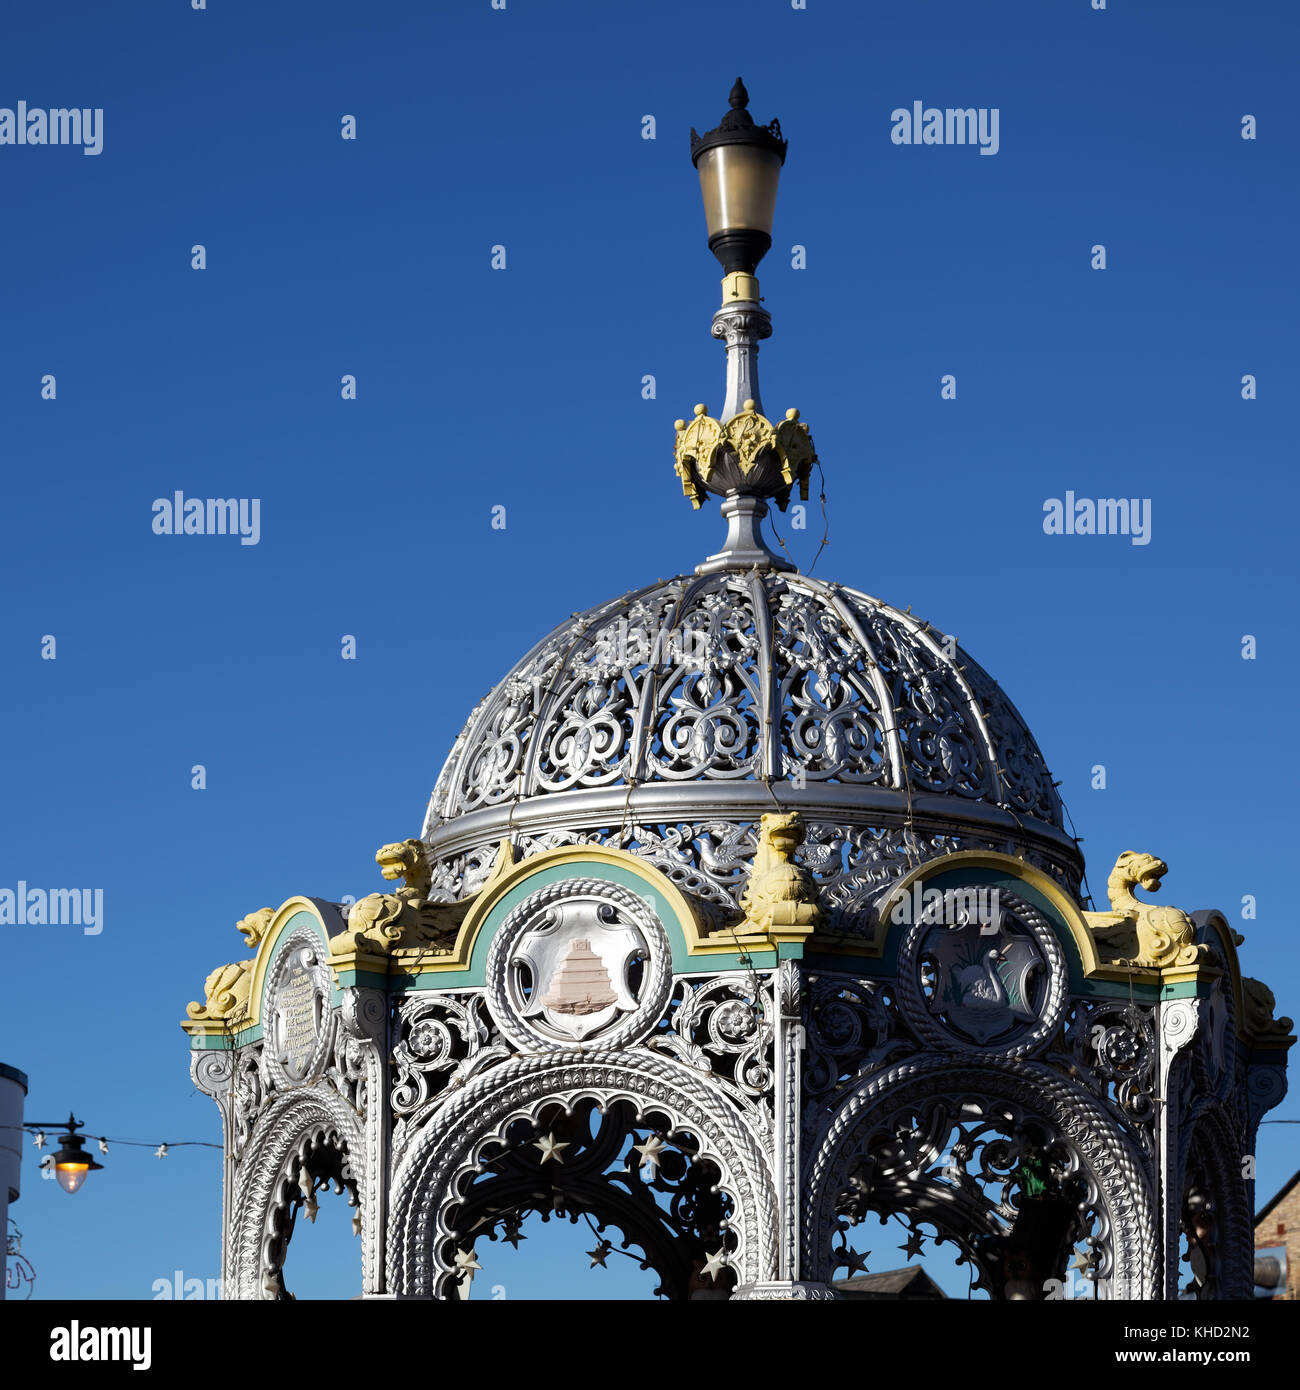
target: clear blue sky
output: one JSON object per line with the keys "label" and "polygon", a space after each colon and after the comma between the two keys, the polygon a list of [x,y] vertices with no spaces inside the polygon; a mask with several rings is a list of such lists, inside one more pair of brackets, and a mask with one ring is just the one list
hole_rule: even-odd
{"label": "clear blue sky", "polygon": [[[576,609],[695,565],[723,535],[714,507],[692,514],[671,469],[672,419],[722,395],[722,353],[707,331],[718,296],[686,134],[715,125],[739,68],[759,119],[779,116],[791,143],[763,287],[776,329],[761,358],[768,414],[800,406],[825,464],[832,538],[815,571],[913,609],[958,638],[1003,684],[1035,730],[1085,842],[1096,894],[1118,850],[1151,849],[1171,864],[1164,897],[1189,909],[1218,905],[1246,930],[1245,968],[1275,984],[1282,1011],[1300,1015],[1294,924],[1296,636],[1297,12],[1293,4],[1060,0],[764,3],[408,3],[79,3],[14,8],[0,53],[0,105],[103,107],[104,151],[0,146],[3,695],[0,884],[103,888],[105,930],[1,926],[0,1058],[30,1073],[29,1116],[79,1113],[93,1130],[149,1139],[217,1138],[216,1108],[191,1090],[180,1018],[211,967],[240,955],[235,919],[298,891],[329,898],[377,890],[376,846],[417,832],[440,763],[470,707],[538,636]],[[218,1274],[218,1157],[116,1149],[75,1199],[38,1180],[33,1150],[16,1216],[43,1295],[150,1297],[154,1279]],[[1000,152],[892,145],[889,112],[913,103],[999,108]],[[261,499],[261,543],[153,534],[151,503],[174,493]],[[1152,542],[1043,535],[1043,500],[1065,494],[1151,498]],[[299,1292],[354,1292],[351,1239],[323,1202],[318,1260]],[[603,1276],[539,1238],[514,1287],[586,1292]],[[1273,1126],[1260,1148],[1261,1199],[1297,1168],[1296,1129]],[[806,564],[819,538],[813,529],[789,538]],[[1243,894],[1257,896],[1258,921],[1237,921]],[[630,1264],[601,1288],[636,1286]]]}

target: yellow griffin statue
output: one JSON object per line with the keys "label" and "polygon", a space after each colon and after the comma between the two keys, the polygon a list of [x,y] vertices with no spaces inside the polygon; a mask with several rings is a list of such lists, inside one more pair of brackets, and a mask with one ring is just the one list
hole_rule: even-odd
{"label": "yellow griffin statue", "polygon": [[385,880],[403,879],[403,886],[391,894],[372,894],[357,901],[349,910],[346,930],[331,939],[331,953],[335,955],[387,953],[403,948],[439,947],[446,932],[442,919],[447,910],[427,901],[432,879],[420,840],[410,839],[383,845],[374,856]]}
{"label": "yellow griffin statue", "polygon": [[799,812],[764,814],[761,818],[758,844],[749,880],[740,904],[746,915],[743,929],[762,932],[779,938],[787,935],[796,939],[807,935],[823,920],[815,883],[808,870],[794,863],[793,858],[804,838],[804,823]]}
{"label": "yellow griffin statue", "polygon": [[1106,947],[1110,964],[1160,970],[1206,963],[1213,957],[1209,946],[1195,943],[1196,927],[1189,915],[1177,907],[1151,905],[1137,900],[1133,890],[1138,886],[1149,892],[1158,891],[1169,866],[1153,855],[1128,851],[1120,854],[1108,880],[1107,889],[1112,912],[1089,914],[1094,923],[1094,938],[1099,946]]}
{"label": "yellow griffin statue", "polygon": [[[247,1013],[255,958],[220,966],[208,975],[205,984],[205,1002],[191,1001],[187,1007],[187,1014],[191,1019],[236,1021]],[[255,951],[275,914],[274,909],[267,907],[246,916],[236,924],[247,946]]]}

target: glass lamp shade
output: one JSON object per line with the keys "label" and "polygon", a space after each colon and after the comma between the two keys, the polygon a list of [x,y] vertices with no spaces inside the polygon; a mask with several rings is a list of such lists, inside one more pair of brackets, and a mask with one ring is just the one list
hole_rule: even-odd
{"label": "glass lamp shade", "polygon": [[74,1133],[63,1136],[63,1144],[53,1157],[53,1166],[56,1178],[63,1190],[70,1194],[77,1192],[90,1172],[101,1168],[84,1150],[84,1138]]}
{"label": "glass lamp shade", "polygon": [[710,244],[726,233],[747,231],[760,234],[770,242],[782,159],[772,151],[747,144],[719,144],[701,153],[697,164]]}
{"label": "glass lamp shade", "polygon": [[739,271],[751,275],[770,246],[778,182],[788,145],[775,119],[765,126],[757,125],[747,108],[749,94],[738,77],[728,97],[729,107],[718,127],[702,136],[691,130],[691,158],[698,171],[705,210],[709,246],[728,276]]}
{"label": "glass lamp shade", "polygon": [[90,1169],[89,1163],[63,1163],[55,1165],[56,1176],[57,1180],[64,1191],[70,1194],[75,1193],[83,1183]]}

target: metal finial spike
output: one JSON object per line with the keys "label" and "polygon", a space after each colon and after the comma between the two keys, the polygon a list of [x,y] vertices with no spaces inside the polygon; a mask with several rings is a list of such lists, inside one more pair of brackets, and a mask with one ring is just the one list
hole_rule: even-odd
{"label": "metal finial spike", "polygon": [[729,103],[732,109],[742,109],[747,107],[749,96],[742,79],[738,76],[729,94]]}

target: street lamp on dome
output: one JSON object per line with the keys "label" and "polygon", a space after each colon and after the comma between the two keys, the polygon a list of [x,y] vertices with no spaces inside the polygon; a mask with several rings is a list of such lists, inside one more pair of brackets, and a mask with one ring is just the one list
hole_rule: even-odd
{"label": "street lamp on dome", "polygon": [[754,276],[758,263],[770,248],[778,183],[788,144],[781,134],[779,121],[774,119],[766,126],[757,125],[747,109],[749,96],[742,80],[738,77],[729,94],[729,109],[716,128],[702,136],[691,130],[691,156],[699,176],[709,237],[708,245],[724,269],[724,298],[758,300],[758,286]]}
{"label": "street lamp on dome", "polygon": [[816,458],[808,428],[793,409],[777,424],[764,417],[758,384],[757,359],[759,342],[771,335],[771,317],[762,306],[756,268],[771,245],[777,190],[788,147],[777,120],[758,125],[747,109],[750,96],[738,77],[729,94],[729,108],[717,127],[702,136],[691,130],[691,157],[699,177],[710,247],[723,269],[722,303],[712,319],[712,336],[725,342],[727,353],[725,400],[717,418],[712,418],[704,405],[696,405],[692,421],[676,421],[675,465],[686,495],[697,509],[709,493],[724,499],[721,510],[729,529],[723,549],[696,569],[700,573],[752,568],[792,570],[795,566],[769,549],[760,529],[771,499],[784,511],[794,486],[806,501],[810,471]]}

